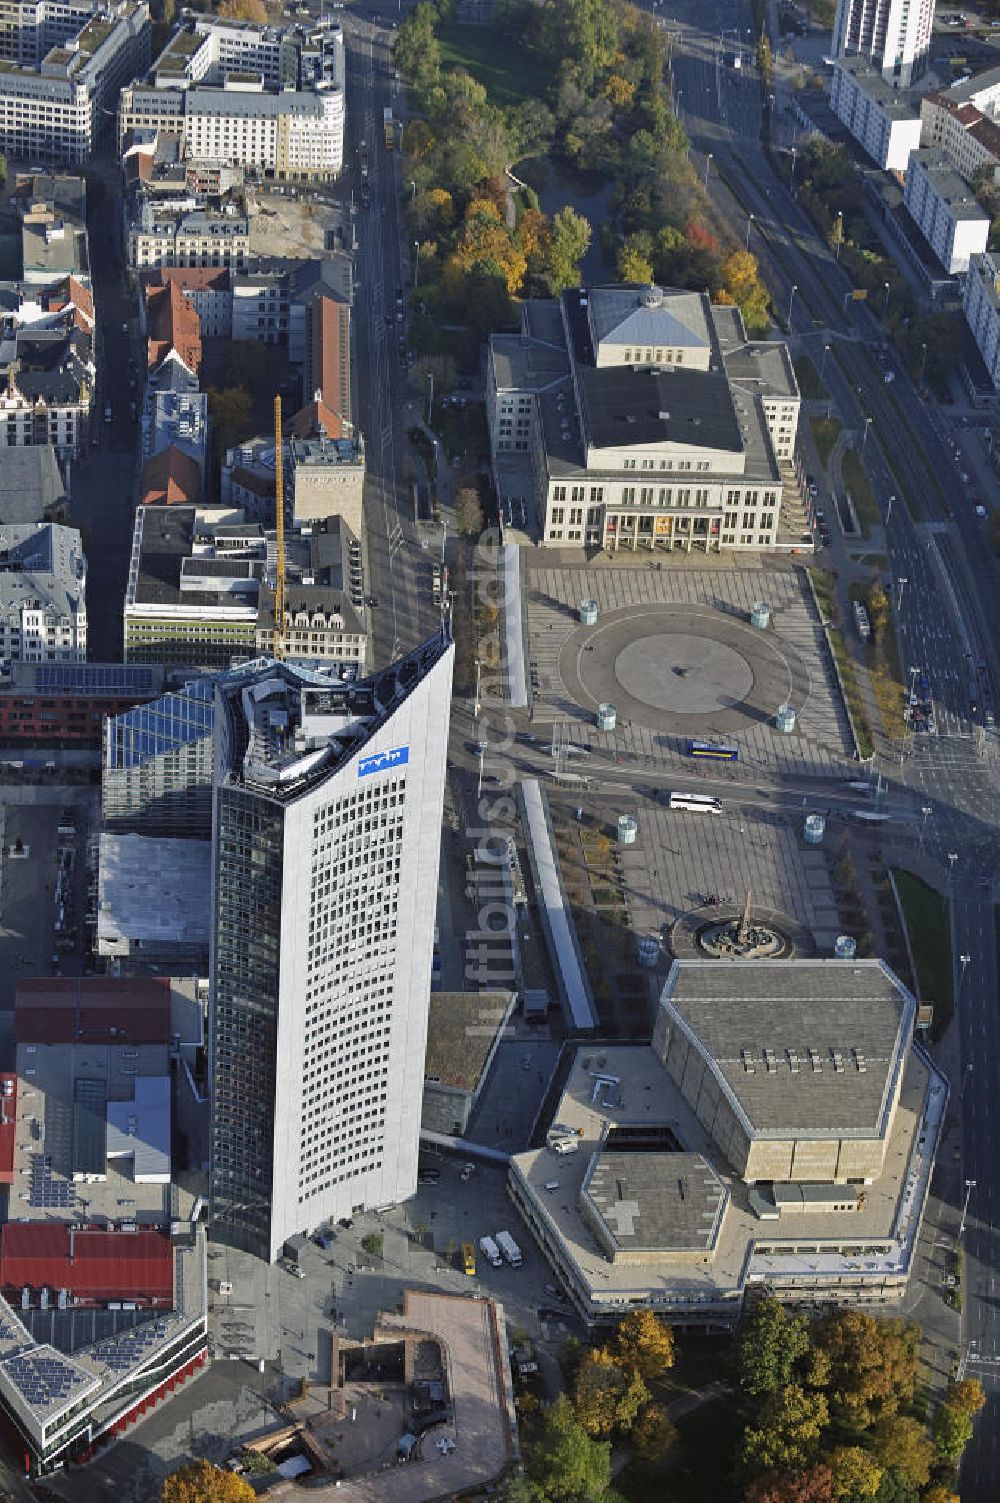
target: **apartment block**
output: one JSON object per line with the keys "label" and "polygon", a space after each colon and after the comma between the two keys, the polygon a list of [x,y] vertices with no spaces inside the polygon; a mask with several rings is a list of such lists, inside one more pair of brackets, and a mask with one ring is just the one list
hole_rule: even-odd
{"label": "apartment block", "polygon": [[946,90],[929,92],[921,101],[921,146],[942,150],[954,169],[970,182],[981,168],[993,170],[1000,164],[1000,68],[992,68],[958,81]]}
{"label": "apartment block", "polygon": [[[0,149],[10,157],[85,165],[105,134],[109,115],[113,116],[120,88],[148,67],[150,51],[150,19],[146,0],[120,0],[109,9],[89,12],[76,32],[66,34],[37,59],[27,60],[37,46],[31,38],[25,43],[25,60],[0,62]],[[9,39],[7,46],[12,51],[16,43]]]}
{"label": "apartment block", "polygon": [[887,82],[901,88],[906,88],[919,79],[926,69],[933,28],[935,0],[838,0],[832,34],[832,54],[837,59],[859,54],[874,64]]}
{"label": "apartment block", "polygon": [[322,683],[285,663],[265,663],[248,682],[219,683],[216,718],[209,1047],[211,1077],[210,1213],[215,1237],[274,1261],[288,1238],[360,1210],[394,1205],[415,1193],[435,914],[425,895],[437,891],[453,647],[443,632],[369,679],[347,684]]}
{"label": "apartment block", "polygon": [[786,347],[747,340],[738,309],[712,304],[706,294],[658,288],[607,287],[567,291],[559,302],[526,304],[521,335],[493,336],[487,368],[487,413],[498,492],[506,493],[508,460],[519,460],[543,543],[711,552],[772,547],[777,543],[782,490],[795,445],[800,396]]}
{"label": "apartment block", "polygon": [[5,661],[33,663],[80,662],[87,658],[86,562],[79,530],[51,523],[4,526],[0,542],[0,655]]}
{"label": "apartment block", "polygon": [[922,148],[910,156],[904,198],[905,207],[929,244],[935,256],[949,273],[961,273],[968,269],[970,256],[985,252],[989,234],[989,220],[966,182],[951,166],[946,155],[940,150]]}
{"label": "apartment block", "polygon": [[922,126],[920,111],[911,97],[886,82],[881,73],[864,57],[852,56],[839,59],[834,66],[830,97],[831,108],[871,158],[883,169],[903,173],[906,169],[910,153],[920,147]]}
{"label": "apartment block", "polygon": [[989,252],[971,255],[963,291],[963,308],[965,319],[989,373],[995,389],[1000,392],[1000,258]]}
{"label": "apartment block", "polygon": [[128,232],[128,265],[139,273],[159,268],[197,268],[242,270],[248,265],[250,252],[250,222],[243,208],[235,203],[224,205],[221,210],[199,207],[177,206],[170,200],[160,202],[142,198],[136,219],[130,224]]}

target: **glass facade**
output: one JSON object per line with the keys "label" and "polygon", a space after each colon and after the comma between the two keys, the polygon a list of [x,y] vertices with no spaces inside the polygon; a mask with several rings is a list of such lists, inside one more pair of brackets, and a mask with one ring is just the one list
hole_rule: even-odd
{"label": "glass facade", "polygon": [[210,1019],[210,1054],[213,1085],[211,1161],[211,1198],[214,1235],[266,1259],[270,1258],[270,1222],[283,865],[283,812],[269,801],[242,789],[222,788],[216,791],[215,860],[214,1004]]}
{"label": "glass facade", "polygon": [[101,803],[106,829],[167,837],[188,833],[206,838],[211,834],[212,745],[214,681],[206,678],[107,720]]}

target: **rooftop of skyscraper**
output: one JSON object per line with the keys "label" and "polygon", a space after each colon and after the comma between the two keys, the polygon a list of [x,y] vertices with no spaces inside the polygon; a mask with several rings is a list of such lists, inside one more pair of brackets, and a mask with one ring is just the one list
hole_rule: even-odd
{"label": "rooftop of skyscraper", "polygon": [[[284,802],[298,797],[315,783],[338,769],[362,748],[450,648],[450,636],[445,629],[380,672],[353,683],[332,682],[284,662],[266,662],[252,678],[223,679],[219,687],[230,724],[230,754],[225,776],[229,782],[265,793]],[[390,759],[397,753],[379,752],[379,759]],[[378,771],[393,764],[388,760],[380,761]],[[406,762],[405,749],[400,749],[399,763]]]}

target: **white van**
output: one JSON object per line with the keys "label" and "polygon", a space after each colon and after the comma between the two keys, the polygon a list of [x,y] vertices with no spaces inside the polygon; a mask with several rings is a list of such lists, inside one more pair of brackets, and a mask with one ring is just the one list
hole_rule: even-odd
{"label": "white van", "polygon": [[579,1150],[580,1143],[578,1137],[567,1137],[553,1140],[549,1145],[556,1154],[566,1155],[574,1153]]}

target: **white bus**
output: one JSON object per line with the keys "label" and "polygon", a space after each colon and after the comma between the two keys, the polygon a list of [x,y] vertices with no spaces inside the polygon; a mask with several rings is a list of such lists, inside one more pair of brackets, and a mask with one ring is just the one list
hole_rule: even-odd
{"label": "white bus", "polygon": [[723,809],[722,801],[717,797],[695,793],[679,792],[670,792],[668,800],[668,807],[672,810],[678,810],[719,815]]}

